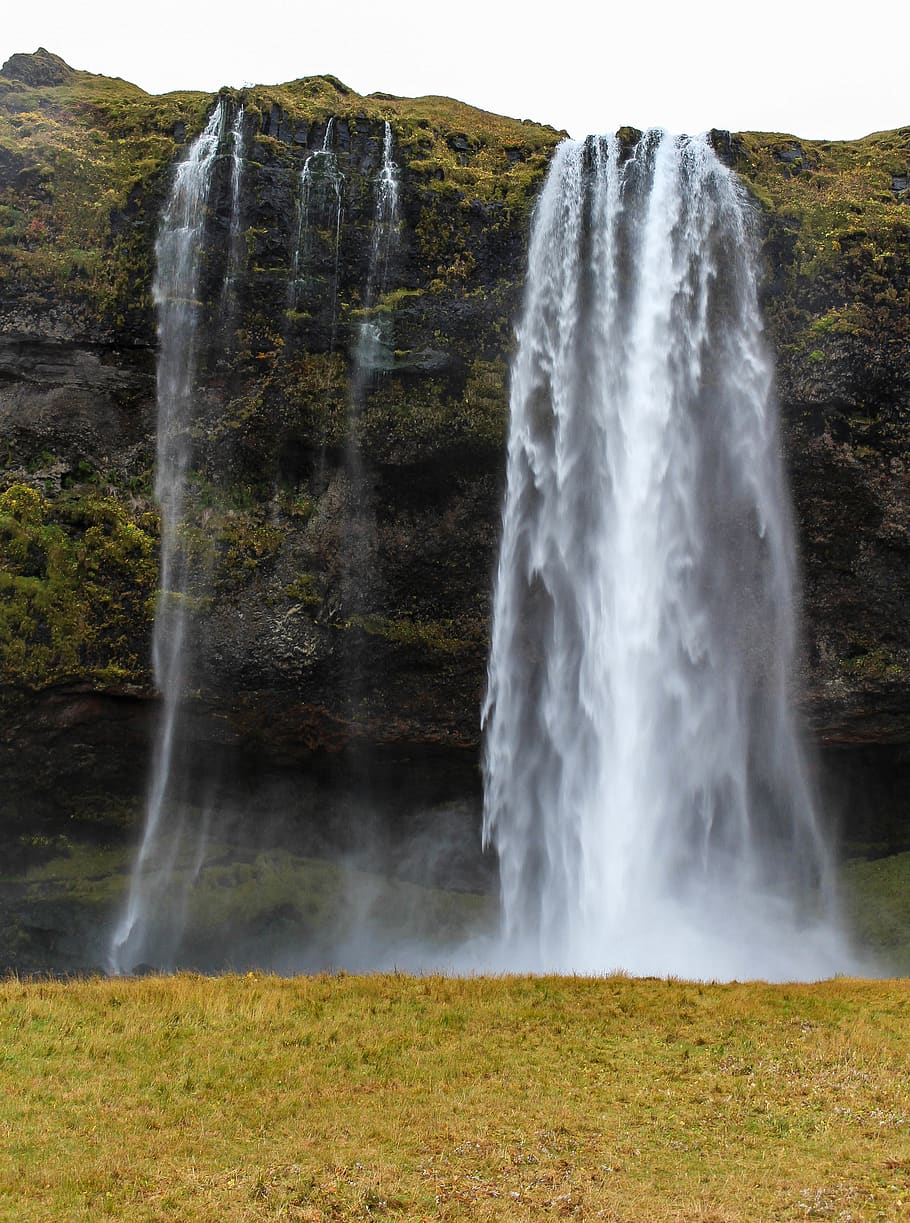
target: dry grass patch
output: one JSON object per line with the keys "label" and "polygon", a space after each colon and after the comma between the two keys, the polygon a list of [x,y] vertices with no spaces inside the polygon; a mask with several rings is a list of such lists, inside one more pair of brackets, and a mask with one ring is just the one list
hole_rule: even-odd
{"label": "dry grass patch", "polygon": [[910,983],[839,981],[812,986],[708,986],[651,980],[520,978],[458,980],[394,976],[281,979],[257,976],[211,979],[184,977],[57,984],[8,982],[0,988],[0,1061],[2,1068],[0,1218],[20,1220],[321,1220],[374,1218],[507,1220],[564,1217],[636,1220],[895,1219],[910,1217],[910,1100],[908,1054]]}

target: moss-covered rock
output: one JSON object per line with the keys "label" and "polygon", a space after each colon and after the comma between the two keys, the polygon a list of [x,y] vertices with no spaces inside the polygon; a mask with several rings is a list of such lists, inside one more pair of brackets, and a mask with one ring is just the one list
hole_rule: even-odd
{"label": "moss-covered rock", "polygon": [[120,502],[90,490],[69,490],[53,504],[29,484],[15,483],[0,494],[0,676],[4,683],[40,688],[65,679],[89,678],[101,685],[142,681],[147,675],[146,643],[157,570],[157,542],[154,534],[130,518]]}
{"label": "moss-covered rock", "polygon": [[910,127],[849,142],[799,142],[792,137],[747,134],[737,137],[735,164],[764,208],[767,230],[768,289],[766,303],[769,328],[778,358],[784,397],[823,405],[838,401],[841,408],[862,419],[865,405],[881,416],[905,401],[910,368],[910,194],[903,185],[910,166]]}

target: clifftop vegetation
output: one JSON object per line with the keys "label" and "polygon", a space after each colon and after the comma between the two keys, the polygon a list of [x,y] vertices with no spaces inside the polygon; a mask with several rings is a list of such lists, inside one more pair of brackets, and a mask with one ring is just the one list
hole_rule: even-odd
{"label": "clifftop vegetation", "polygon": [[[42,48],[33,55],[14,55],[0,70],[0,303],[14,295],[18,309],[59,305],[61,297],[79,310],[83,326],[148,325],[151,247],[168,168],[183,145],[200,131],[213,100],[210,95],[189,91],[153,96],[126,81],[74,70]],[[363,97],[328,75],[267,87],[222,91],[242,102],[257,133],[257,155],[281,161],[288,150],[307,145],[311,130],[333,117],[353,127],[387,119],[393,124],[399,155],[414,183],[448,207],[471,209],[472,203],[528,212],[558,133],[552,128],[493,115],[448,98],[397,98],[385,94]]]}
{"label": "clifftop vegetation", "polygon": [[768,287],[766,309],[784,375],[799,384],[803,398],[855,398],[859,384],[869,404],[895,406],[910,375],[910,126],[848,142],[803,142],[786,135],[746,133],[735,138],[736,166],[767,211]]}

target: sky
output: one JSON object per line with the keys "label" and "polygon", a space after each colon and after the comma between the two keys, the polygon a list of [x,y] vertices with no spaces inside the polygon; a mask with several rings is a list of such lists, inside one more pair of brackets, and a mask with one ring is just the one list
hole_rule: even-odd
{"label": "sky", "polygon": [[46,47],[75,67],[130,80],[152,93],[191,88],[214,93],[221,85],[274,84],[304,76],[330,72],[359,92],[383,91],[408,96],[443,94],[498,113],[548,123],[577,137],[629,125],[695,133],[713,127],[786,132],[813,139],[851,139],[876,131],[910,124],[910,98],[903,65],[910,38],[910,7],[905,0],[866,0],[848,12],[817,0],[766,0],[760,5],[704,0],[676,3],[551,0],[546,6],[527,0],[521,5],[493,0],[410,0],[268,3],[159,0],[141,7],[111,0],[44,0],[39,4],[9,3],[0,25],[0,63],[14,52]]}

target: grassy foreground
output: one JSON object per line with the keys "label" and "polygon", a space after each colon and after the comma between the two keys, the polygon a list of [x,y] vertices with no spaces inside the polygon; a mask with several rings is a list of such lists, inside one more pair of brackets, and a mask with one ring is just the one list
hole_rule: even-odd
{"label": "grassy foreground", "polygon": [[564,1217],[621,1220],[893,1220],[910,1218],[910,981],[864,982],[841,980],[811,986],[701,985],[659,980],[518,978],[464,980],[397,976],[280,978],[253,976],[215,979],[188,977],[61,983],[0,983],[0,1218],[12,1220],[324,1220],[373,1218],[513,1220]]}

